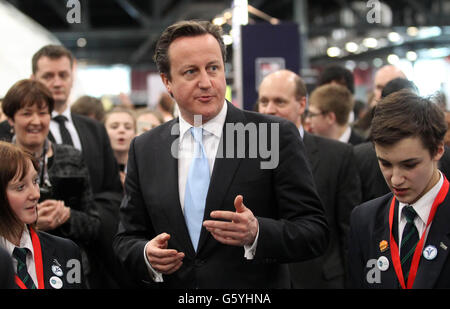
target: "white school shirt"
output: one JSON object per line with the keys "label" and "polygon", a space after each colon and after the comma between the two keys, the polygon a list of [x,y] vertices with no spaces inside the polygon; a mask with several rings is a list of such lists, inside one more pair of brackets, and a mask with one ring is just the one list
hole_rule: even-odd
{"label": "white school shirt", "polygon": [[[27,270],[36,287],[38,287],[38,284],[35,264],[34,259],[34,251],[30,233],[28,227],[25,225],[20,241],[20,248],[26,248],[30,251],[27,253],[26,260]],[[0,245],[8,252],[12,259],[13,263],[14,271],[17,272],[17,266],[18,262],[13,256],[13,251],[16,246],[5,238],[0,235]]]}
{"label": "white school shirt", "polygon": [[[425,244],[428,232],[431,224],[426,231],[426,226],[431,209],[432,205],[440,190],[443,184],[444,180],[440,171],[440,178],[438,182],[425,194],[417,201],[410,205],[413,207],[417,214],[416,218],[414,219],[414,223],[418,231],[419,239],[421,238],[423,233],[426,232],[425,239]],[[402,236],[405,227],[407,222],[406,218],[402,214],[403,207],[409,205],[404,203],[399,202],[398,220],[398,243],[401,244]],[[400,251],[400,244],[399,249]]]}

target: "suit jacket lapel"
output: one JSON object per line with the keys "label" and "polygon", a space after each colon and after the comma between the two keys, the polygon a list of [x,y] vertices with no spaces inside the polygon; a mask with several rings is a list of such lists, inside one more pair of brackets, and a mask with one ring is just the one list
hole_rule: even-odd
{"label": "suit jacket lapel", "polygon": [[449,249],[446,248],[450,246],[450,224],[449,226],[450,218],[450,194],[448,194],[443,203],[438,208],[434,220],[433,220],[423,249],[430,245],[435,247],[438,251],[438,253],[435,259],[429,260],[425,259],[422,254],[419,264],[419,267],[414,284],[413,288],[433,288],[447,259]]}
{"label": "suit jacket lapel", "polygon": [[179,199],[178,174],[178,159],[172,155],[172,145],[178,145],[179,133],[179,123],[176,119],[172,125],[161,133],[160,140],[163,141],[158,149],[157,156],[158,168],[157,175],[166,175],[160,179],[161,184],[158,189],[160,192],[159,197],[167,207],[163,208],[166,218],[171,229],[175,231],[171,241],[176,242],[178,247],[184,248],[183,252],[192,256],[196,254],[191,241]]}
{"label": "suit jacket lapel", "polygon": [[[236,158],[236,154],[231,158],[226,158],[226,140],[227,142],[226,127],[227,123],[243,123],[245,126],[245,117],[242,111],[236,108],[232,104],[228,103],[228,110],[218,150],[218,157],[216,157],[212,174],[205,207],[204,220],[210,219],[210,213],[214,210],[223,209],[223,206],[230,206],[234,210],[233,205],[223,205],[223,200],[225,197],[229,187],[233,180],[238,167],[242,159]],[[206,240],[211,237],[209,232],[202,226],[198,247],[198,251],[200,251],[201,247],[205,244]]]}

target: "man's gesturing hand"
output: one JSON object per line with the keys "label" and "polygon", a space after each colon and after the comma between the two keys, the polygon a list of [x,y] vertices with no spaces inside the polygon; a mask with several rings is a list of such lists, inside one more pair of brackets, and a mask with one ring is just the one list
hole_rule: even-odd
{"label": "man's gesturing hand", "polygon": [[224,244],[237,246],[252,245],[256,237],[258,230],[258,222],[251,210],[244,206],[242,194],[235,197],[234,205],[237,212],[225,211],[215,211],[211,212],[211,218],[216,219],[228,220],[226,221],[207,220],[203,222],[203,226],[210,232],[216,240]]}
{"label": "man's gesturing hand", "polygon": [[173,249],[167,249],[168,245],[168,240],[170,239],[170,235],[166,233],[162,233],[152,239],[146,247],[146,252],[147,258],[149,262],[153,269],[163,274],[168,275],[173,273],[181,267],[183,263],[182,261],[185,255],[183,253]]}

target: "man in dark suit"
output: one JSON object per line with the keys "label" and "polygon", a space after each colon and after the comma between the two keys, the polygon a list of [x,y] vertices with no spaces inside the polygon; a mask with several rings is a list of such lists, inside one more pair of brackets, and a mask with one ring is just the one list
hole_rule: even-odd
{"label": "man in dark suit", "polygon": [[324,206],[331,233],[331,241],[326,253],[322,257],[301,263],[295,263],[290,265],[292,283],[294,288],[344,288],[344,271],[346,252],[346,240],[349,228],[349,219],[352,208],[360,203],[360,193],[359,189],[360,183],[356,168],[353,163],[352,145],[305,133],[301,124],[301,117],[305,110],[306,102],[306,87],[302,79],[296,73],[286,70],[281,70],[266,76],[259,87],[259,93],[258,106],[261,113],[278,116],[289,120],[296,125],[303,139],[308,160],[312,168],[315,184],[321,200]]}
{"label": "man in dark suit", "polygon": [[[111,260],[112,254],[112,242],[118,222],[118,211],[122,194],[122,188],[119,176],[118,166],[112,151],[107,133],[103,125],[87,117],[71,113],[68,103],[68,99],[73,85],[73,68],[74,58],[70,51],[60,45],[48,45],[43,47],[34,54],[32,61],[32,78],[41,82],[49,88],[55,101],[50,128],[49,138],[52,142],[71,145],[81,151],[89,172],[92,189],[102,223],[99,239],[96,246],[91,251],[95,257],[91,258],[93,265],[91,265],[92,275],[88,278],[91,287],[108,287],[115,288],[122,279],[114,277],[114,269],[110,269],[116,262]],[[116,284],[105,286],[106,282],[112,282],[117,280]],[[100,246],[103,250],[97,250]]]}
{"label": "man in dark suit", "polygon": [[450,265],[448,258],[450,206],[449,183],[445,176],[438,170],[438,163],[445,151],[443,139],[447,129],[444,113],[435,104],[408,91],[402,90],[387,97],[378,103],[372,123],[372,137],[380,169],[391,192],[383,196],[365,203],[355,208],[351,217],[351,228],[349,240],[349,275],[351,287],[358,288],[450,288]]}
{"label": "man in dark suit", "polygon": [[[220,28],[208,22],[182,21],[166,28],[158,42],[155,57],[163,82],[180,109],[180,117],[140,135],[131,144],[125,188],[126,192],[121,209],[121,220],[114,244],[117,255],[137,280],[147,282],[157,281],[170,288],[288,288],[290,283],[288,269],[285,263],[313,258],[323,253],[328,243],[328,231],[321,204],[314,187],[311,174],[295,127],[287,121],[240,110],[225,101],[225,47],[221,38]],[[273,150],[273,156],[253,152],[254,141],[264,145]],[[200,177],[191,177],[201,169],[204,173]],[[199,128],[203,130],[203,134],[195,135]],[[192,157],[193,145],[197,149]],[[190,189],[196,186],[195,195]],[[200,163],[202,167],[191,169]],[[254,138],[245,138],[246,133]]]}

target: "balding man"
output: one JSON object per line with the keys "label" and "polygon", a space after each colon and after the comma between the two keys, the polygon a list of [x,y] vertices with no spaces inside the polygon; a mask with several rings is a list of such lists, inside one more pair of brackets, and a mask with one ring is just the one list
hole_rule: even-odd
{"label": "balding man", "polygon": [[348,232],[350,211],[360,202],[360,181],[356,168],[352,163],[353,159],[352,146],[333,140],[309,134],[302,129],[301,117],[305,111],[307,91],[303,80],[296,73],[286,70],[281,70],[266,76],[259,87],[258,112],[281,117],[289,120],[297,126],[306,149],[306,154],[312,170],[316,187],[324,206],[329,225],[331,239],[329,247],[324,255],[313,260],[300,263],[290,264],[291,280],[294,288],[344,288],[344,272],[346,245],[346,237]]}
{"label": "balding man", "polygon": [[385,87],[387,83],[394,79],[399,78],[405,78],[406,80],[406,75],[398,68],[392,65],[385,65],[378,70],[375,75],[374,82],[374,99],[375,105],[381,98],[381,94],[384,87]]}

